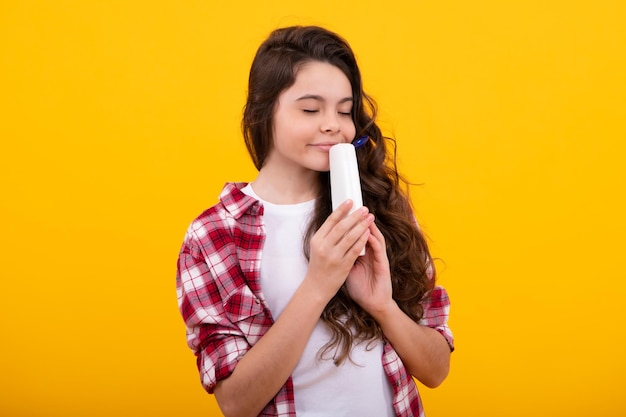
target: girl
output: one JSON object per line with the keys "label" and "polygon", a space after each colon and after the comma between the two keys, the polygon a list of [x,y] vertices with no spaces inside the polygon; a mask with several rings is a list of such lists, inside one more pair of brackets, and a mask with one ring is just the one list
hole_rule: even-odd
{"label": "girl", "polygon": [[[229,183],[224,188],[217,204],[200,215],[189,227],[179,257],[177,278],[178,302],[187,327],[188,343],[195,353],[203,387],[215,396],[224,416],[420,416],[424,413],[412,375],[429,388],[437,386],[447,377],[453,340],[447,323],[449,304],[446,292],[434,284],[434,271],[427,245],[415,221],[408,198],[402,190],[394,158],[388,158],[388,145],[375,121],[375,103],[363,92],[359,70],[352,50],[340,36],[319,27],[291,27],[275,30],[258,50],[251,67],[248,94],[242,124],[245,142],[259,174],[251,184]],[[349,214],[352,202],[347,201],[331,214],[328,149],[336,143],[348,143],[363,136],[368,139],[357,151],[365,207]],[[366,255],[358,256],[365,246]]]}

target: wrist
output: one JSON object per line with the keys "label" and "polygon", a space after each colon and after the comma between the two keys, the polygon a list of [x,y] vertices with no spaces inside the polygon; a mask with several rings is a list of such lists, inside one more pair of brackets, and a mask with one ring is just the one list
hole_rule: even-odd
{"label": "wrist", "polygon": [[403,313],[397,303],[392,298],[388,302],[383,305],[376,308],[370,309],[369,313],[376,321],[379,325],[383,326],[385,322],[392,320],[399,314]]}
{"label": "wrist", "polygon": [[300,294],[306,302],[320,309],[320,311],[324,309],[334,294],[327,295],[327,291],[323,291],[315,280],[311,278],[307,275],[297,290],[295,294]]}

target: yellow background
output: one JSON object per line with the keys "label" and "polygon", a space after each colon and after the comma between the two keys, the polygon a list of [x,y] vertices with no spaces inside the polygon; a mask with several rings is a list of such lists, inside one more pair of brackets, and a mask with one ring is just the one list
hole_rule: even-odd
{"label": "yellow background", "polygon": [[298,23],[324,25],[345,35],[357,53],[367,90],[379,101],[383,130],[398,139],[400,167],[411,181],[422,184],[411,193],[439,264],[440,282],[449,290],[453,304],[451,323],[458,342],[449,379],[436,390],[421,389],[428,416],[622,416],[626,414],[624,340],[626,278],[623,250],[626,231],[624,193],[626,144],[626,7],[624,1],[360,1],[272,2],[75,0],[0,2],[0,257],[0,353],[0,416],[137,416],[220,415],[213,398],[202,391],[177,309],[174,278],[177,253],[189,221],[215,201],[224,181],[253,179],[255,173],[242,143],[239,127],[249,66],[257,46],[273,28]]}

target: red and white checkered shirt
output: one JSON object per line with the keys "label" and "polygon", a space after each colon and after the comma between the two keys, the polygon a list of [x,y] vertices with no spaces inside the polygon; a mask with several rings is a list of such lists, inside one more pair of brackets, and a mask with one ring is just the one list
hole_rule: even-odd
{"label": "red and white checkered shirt", "polygon": [[[241,358],[272,327],[273,321],[260,287],[260,263],[264,240],[263,207],[260,202],[240,191],[245,183],[227,183],[222,191],[219,203],[204,212],[192,222],[185,237],[179,256],[176,282],[178,303],[187,328],[187,338],[190,348],[194,351],[203,386],[209,393],[213,393],[216,383],[230,375]],[[397,417],[423,416],[422,404],[414,381],[390,343],[385,343],[382,358],[382,365],[393,387],[393,406]],[[434,328],[442,334],[453,350],[453,336],[447,325],[449,309],[449,300],[445,290],[438,285],[423,302],[424,314],[420,324]],[[262,412],[259,416],[295,416],[294,392],[291,377]]]}

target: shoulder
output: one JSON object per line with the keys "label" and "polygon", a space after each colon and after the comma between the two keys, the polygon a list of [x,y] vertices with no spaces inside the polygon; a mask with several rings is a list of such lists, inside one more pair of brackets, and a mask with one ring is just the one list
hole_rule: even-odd
{"label": "shoulder", "polygon": [[238,183],[226,183],[221,192],[217,203],[204,211],[192,221],[188,228],[185,238],[185,244],[206,249],[215,249],[215,245],[220,246],[229,241],[228,236],[232,236],[234,230],[240,229],[250,223],[249,217],[256,218],[262,214],[262,207],[259,201],[245,194],[241,190],[247,183],[240,182]]}

